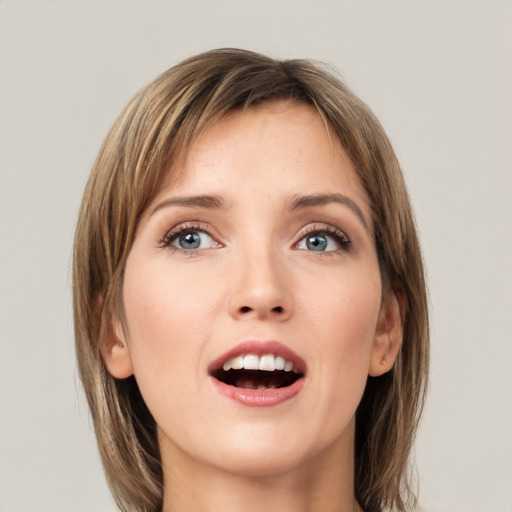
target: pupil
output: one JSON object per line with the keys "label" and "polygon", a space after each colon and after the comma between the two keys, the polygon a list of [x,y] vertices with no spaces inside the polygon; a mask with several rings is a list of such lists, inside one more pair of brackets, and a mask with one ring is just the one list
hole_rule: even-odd
{"label": "pupil", "polygon": [[180,243],[183,248],[188,249],[195,249],[199,247],[200,243],[200,237],[198,233],[192,232],[193,233],[188,233],[180,237]]}
{"label": "pupil", "polygon": [[327,244],[327,240],[325,236],[318,234],[308,237],[308,238],[306,243],[308,248],[309,249],[315,251],[322,251],[326,248]]}

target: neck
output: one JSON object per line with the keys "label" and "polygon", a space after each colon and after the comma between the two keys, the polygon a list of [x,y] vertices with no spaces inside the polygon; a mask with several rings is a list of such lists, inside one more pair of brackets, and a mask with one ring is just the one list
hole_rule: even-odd
{"label": "neck", "polygon": [[164,474],[164,502],[162,512],[240,512],[259,512],[270,509],[282,512],[362,512],[354,495],[354,457],[353,443],[347,446],[330,446],[302,467],[297,467],[279,474],[252,476],[236,474],[202,464],[187,457],[182,457],[176,450],[170,464],[163,460]]}

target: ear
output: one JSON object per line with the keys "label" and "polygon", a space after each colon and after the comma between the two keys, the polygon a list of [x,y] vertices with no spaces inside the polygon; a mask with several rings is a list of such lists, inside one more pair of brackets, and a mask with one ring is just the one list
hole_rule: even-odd
{"label": "ear", "polygon": [[99,304],[101,308],[100,347],[100,351],[104,362],[107,369],[112,376],[118,379],[123,379],[131,376],[134,372],[133,365],[122,326],[119,320],[111,314],[108,314],[103,306],[103,299],[100,299]]}
{"label": "ear", "polygon": [[397,290],[392,291],[383,298],[377,324],[370,362],[369,375],[374,377],[382,375],[387,372],[392,368],[401,346],[403,337],[403,316],[405,313],[405,297],[402,287]]}

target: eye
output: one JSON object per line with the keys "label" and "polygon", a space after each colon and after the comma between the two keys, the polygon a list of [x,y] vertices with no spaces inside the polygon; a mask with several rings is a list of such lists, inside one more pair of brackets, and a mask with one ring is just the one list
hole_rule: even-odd
{"label": "eye", "polygon": [[201,228],[188,226],[181,226],[170,231],[166,236],[160,245],[169,247],[173,249],[184,251],[196,251],[205,249],[221,247],[221,244],[215,241],[211,235],[205,230]]}
{"label": "eye", "polygon": [[175,247],[186,250],[193,250],[202,248],[211,247],[214,243],[213,239],[206,233],[199,231],[191,231],[179,235],[173,240],[172,245]]}
{"label": "eye", "polygon": [[303,236],[296,246],[297,249],[302,250],[318,252],[330,252],[342,250],[349,250],[351,243],[345,234],[336,228],[332,227],[324,227],[326,228],[310,230],[305,236]]}

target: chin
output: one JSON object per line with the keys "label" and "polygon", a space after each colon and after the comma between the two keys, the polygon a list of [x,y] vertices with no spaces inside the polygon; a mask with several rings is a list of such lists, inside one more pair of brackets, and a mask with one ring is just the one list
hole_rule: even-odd
{"label": "chin", "polygon": [[286,453],[281,450],[276,451],[274,446],[274,449],[265,451],[252,450],[248,453],[238,453],[228,457],[223,457],[222,464],[219,469],[231,474],[246,478],[262,478],[282,476],[294,470],[298,470],[305,462],[306,458],[295,453]]}
{"label": "chin", "polygon": [[260,424],[257,428],[250,426],[229,431],[215,438],[215,446],[211,446],[212,450],[206,455],[204,462],[209,465],[214,465],[225,472],[247,478],[260,478],[281,476],[294,471],[310,467],[311,463],[332,444],[329,439],[308,436],[303,429],[297,428],[297,423],[291,428],[273,425],[269,422],[265,425]]}

